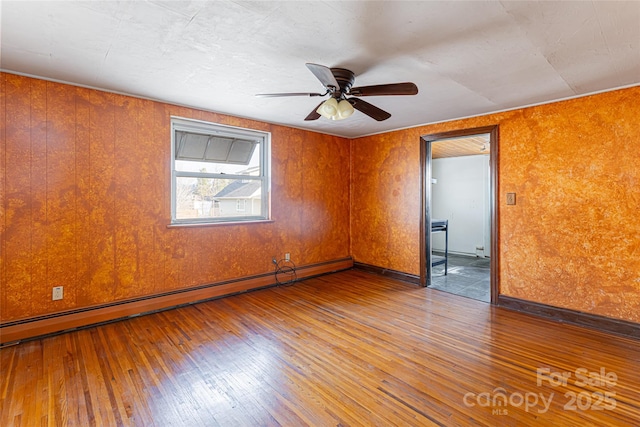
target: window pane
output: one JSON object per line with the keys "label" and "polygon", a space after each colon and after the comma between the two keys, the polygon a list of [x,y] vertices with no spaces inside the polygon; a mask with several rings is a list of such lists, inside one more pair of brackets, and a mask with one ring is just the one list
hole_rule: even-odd
{"label": "window pane", "polygon": [[195,120],[172,117],[171,121],[172,131],[172,221],[183,223],[222,222],[231,222],[249,219],[262,220],[268,219],[268,201],[270,150],[270,133]]}
{"label": "window pane", "polygon": [[260,141],[259,139],[248,139],[229,136],[218,136],[206,133],[200,133],[176,130],[175,135],[175,155],[177,160],[202,161],[206,162],[239,164],[244,165],[248,165],[253,154]]}
{"label": "window pane", "polygon": [[260,145],[258,144],[251,157],[248,164],[238,164],[215,162],[194,161],[180,160],[175,160],[175,170],[179,171],[190,172],[221,173],[241,175],[258,176],[260,175]]}
{"label": "window pane", "polygon": [[262,216],[262,184],[260,179],[249,179],[245,180],[181,177],[176,178],[176,220],[205,218],[252,217]]}

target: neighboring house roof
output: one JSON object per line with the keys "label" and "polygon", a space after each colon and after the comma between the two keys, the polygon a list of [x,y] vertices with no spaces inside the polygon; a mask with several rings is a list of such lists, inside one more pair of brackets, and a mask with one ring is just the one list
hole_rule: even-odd
{"label": "neighboring house roof", "polygon": [[252,181],[245,182],[241,181],[236,181],[228,185],[214,196],[215,199],[226,198],[249,198],[253,196],[257,193],[260,194],[260,189],[261,181]]}

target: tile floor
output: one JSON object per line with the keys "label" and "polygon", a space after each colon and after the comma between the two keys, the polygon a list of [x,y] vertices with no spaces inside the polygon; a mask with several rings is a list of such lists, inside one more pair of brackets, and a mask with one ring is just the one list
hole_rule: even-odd
{"label": "tile floor", "polygon": [[[440,265],[433,267],[431,288],[436,289],[486,302],[490,302],[490,259],[486,258],[470,257],[450,254],[448,260],[448,274],[444,276],[444,265]],[[434,255],[444,255],[435,252]]]}

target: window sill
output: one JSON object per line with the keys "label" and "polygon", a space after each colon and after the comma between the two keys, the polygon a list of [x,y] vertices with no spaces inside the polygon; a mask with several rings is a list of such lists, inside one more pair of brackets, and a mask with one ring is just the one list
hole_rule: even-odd
{"label": "window sill", "polygon": [[229,226],[233,226],[255,224],[274,223],[275,221],[271,219],[266,220],[257,220],[239,221],[217,222],[208,222],[186,223],[172,223],[167,225],[167,228],[193,228],[206,227]]}

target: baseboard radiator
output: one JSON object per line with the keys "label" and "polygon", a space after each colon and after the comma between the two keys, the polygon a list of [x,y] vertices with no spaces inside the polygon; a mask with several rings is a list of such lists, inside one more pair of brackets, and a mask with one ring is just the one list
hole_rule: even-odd
{"label": "baseboard radiator", "polygon": [[[25,340],[87,327],[160,311],[214,299],[269,287],[276,286],[276,280],[274,272],[262,274],[177,290],[99,305],[6,322],[0,323],[0,346],[11,345]],[[353,260],[349,257],[310,265],[298,266],[296,270],[297,281],[349,269],[353,267]]]}

